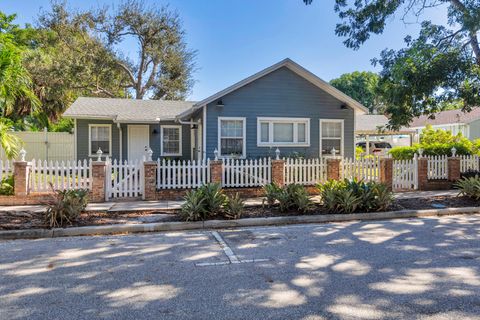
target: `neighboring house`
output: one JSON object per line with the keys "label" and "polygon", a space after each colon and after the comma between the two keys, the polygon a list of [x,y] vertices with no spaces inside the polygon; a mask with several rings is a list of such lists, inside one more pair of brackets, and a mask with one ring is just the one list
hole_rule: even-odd
{"label": "neighboring house", "polygon": [[418,136],[427,124],[432,125],[433,128],[451,131],[455,135],[461,133],[466,137],[472,140],[480,138],[480,108],[475,108],[470,112],[466,113],[459,110],[451,110],[439,112],[434,114],[434,119],[431,119],[426,116],[422,116],[417,118],[414,118],[410,124],[409,128],[415,130]]}
{"label": "neighboring house", "polygon": [[76,144],[76,159],[83,159],[96,156],[98,148],[111,158],[123,160],[139,159],[144,155],[146,147],[153,149],[153,158],[199,159],[214,158],[214,151],[218,150],[218,157],[253,158],[275,155],[275,150],[279,148],[283,157],[296,153],[308,157],[331,156],[333,147],[338,155],[350,157],[354,155],[355,116],[366,113],[367,109],[358,102],[334,88],[290,59],[285,59],[199,102],[94,98],[78,98],[63,116],[75,119]]}
{"label": "neighboring house", "polygon": [[[401,146],[411,146],[416,132],[412,129],[408,128],[402,128],[394,131],[387,129],[389,119],[383,115],[360,115],[356,117],[355,135],[357,143],[370,142],[375,142],[380,141],[389,143],[392,147]],[[371,144],[365,144],[368,146]]]}

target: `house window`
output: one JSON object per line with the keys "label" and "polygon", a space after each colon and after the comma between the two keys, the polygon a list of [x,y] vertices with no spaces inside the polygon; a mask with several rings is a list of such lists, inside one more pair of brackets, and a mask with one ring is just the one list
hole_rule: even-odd
{"label": "house window", "polygon": [[161,126],[161,156],[182,156],[182,133],[181,126]]}
{"label": "house window", "polygon": [[257,118],[257,142],[258,146],[309,146],[310,142],[309,136],[310,126],[310,119],[306,118]]}
{"label": "house window", "polygon": [[99,125],[89,124],[89,153],[91,156],[95,156],[100,147],[103,156],[111,156],[111,125],[105,124],[97,124]]}
{"label": "house window", "polygon": [[335,156],[343,155],[344,143],[343,134],[344,136],[344,124],[343,120],[332,120],[320,119],[320,142],[321,156],[332,156],[332,150],[335,149]]}
{"label": "house window", "polygon": [[246,122],[245,118],[234,118],[220,117],[218,121],[219,121],[218,147],[219,155],[223,157],[245,157],[246,152],[245,147],[246,142],[245,139],[245,126]]}

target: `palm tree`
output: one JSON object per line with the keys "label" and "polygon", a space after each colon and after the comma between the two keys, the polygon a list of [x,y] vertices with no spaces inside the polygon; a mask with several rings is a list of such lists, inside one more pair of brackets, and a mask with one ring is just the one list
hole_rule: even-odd
{"label": "palm tree", "polygon": [[0,144],[6,155],[8,159],[13,159],[17,157],[19,153],[22,142],[19,137],[13,134],[12,126],[4,122],[5,121],[0,121]]}

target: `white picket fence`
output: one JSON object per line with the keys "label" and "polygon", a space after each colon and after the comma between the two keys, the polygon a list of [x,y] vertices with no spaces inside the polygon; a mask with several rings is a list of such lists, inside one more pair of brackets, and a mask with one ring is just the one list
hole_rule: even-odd
{"label": "white picket fence", "polygon": [[392,176],[393,183],[392,187],[394,191],[409,190],[414,190],[418,189],[418,160],[416,154],[414,159],[406,160],[394,160],[393,163],[393,178]]}
{"label": "white picket fence", "polygon": [[284,175],[286,184],[291,184],[293,183],[305,185],[314,185],[318,183],[325,182],[327,179],[327,172],[326,161],[324,158],[306,159],[299,159],[285,158],[285,164]]}
{"label": "white picket fence", "polygon": [[197,160],[189,161],[185,161],[163,160],[157,159],[157,189],[169,189],[182,188],[186,189],[199,187],[210,182],[210,160],[196,161]]}
{"label": "white picket fence", "polygon": [[106,194],[107,200],[114,198],[125,198],[138,197],[143,194],[143,185],[144,181],[143,166],[143,161],[136,160],[132,161],[117,162],[117,159],[112,162],[107,161],[106,174]]}
{"label": "white picket fence", "polygon": [[90,189],[91,185],[91,161],[83,160],[85,161],[56,161],[36,160],[34,159],[30,162],[31,166],[29,181],[29,192],[43,192],[52,191],[52,186],[54,190],[86,189]]}
{"label": "white picket fence", "polygon": [[463,173],[469,171],[480,171],[480,160],[478,155],[464,155],[460,156],[460,171]]}
{"label": "white picket fence", "polygon": [[438,156],[430,156],[428,157],[427,166],[427,175],[428,179],[448,179],[448,160],[447,155],[440,155]]}
{"label": "white picket fence", "polygon": [[364,158],[360,159],[344,158],[342,161],[341,170],[342,168],[342,177],[347,179],[351,179],[356,178],[357,180],[372,181],[379,181],[379,167],[380,157],[374,157],[372,158]]}
{"label": "white picket fence", "polygon": [[5,177],[6,179],[9,175],[13,174],[13,164],[8,160],[2,161],[4,160],[0,160],[0,181],[2,181]]}
{"label": "white picket fence", "polygon": [[271,158],[262,158],[260,159],[223,159],[222,182],[223,187],[247,187],[262,186],[271,183]]}

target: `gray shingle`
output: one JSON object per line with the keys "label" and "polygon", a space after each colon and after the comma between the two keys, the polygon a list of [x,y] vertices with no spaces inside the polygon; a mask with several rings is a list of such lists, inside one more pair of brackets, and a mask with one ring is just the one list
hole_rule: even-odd
{"label": "gray shingle", "polygon": [[189,101],[153,100],[141,100],[113,98],[98,98],[80,97],[68,108],[64,114],[65,117],[80,118],[96,117],[101,118],[109,118],[120,122],[137,121],[147,122],[149,121],[156,122],[158,117],[162,120],[174,119],[179,114],[191,108],[195,102]]}

